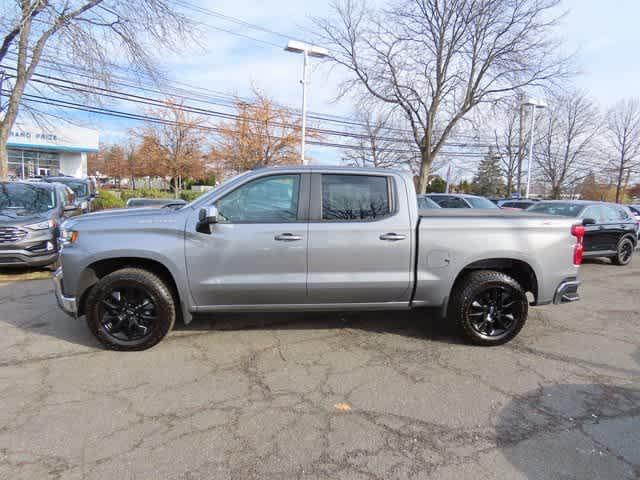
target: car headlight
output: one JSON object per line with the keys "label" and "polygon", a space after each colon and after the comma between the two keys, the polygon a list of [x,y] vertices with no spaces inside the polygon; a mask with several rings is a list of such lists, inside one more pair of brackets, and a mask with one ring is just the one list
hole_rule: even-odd
{"label": "car headlight", "polygon": [[28,225],[25,225],[25,229],[26,228],[33,230],[42,230],[54,228],[57,225],[55,220],[48,220],[37,223]]}
{"label": "car headlight", "polygon": [[60,231],[59,242],[61,246],[68,246],[76,242],[78,237],[78,232],[70,229],[62,228]]}
{"label": "car headlight", "polygon": [[86,201],[82,201],[80,204],[80,209],[85,210],[88,208],[88,202]]}

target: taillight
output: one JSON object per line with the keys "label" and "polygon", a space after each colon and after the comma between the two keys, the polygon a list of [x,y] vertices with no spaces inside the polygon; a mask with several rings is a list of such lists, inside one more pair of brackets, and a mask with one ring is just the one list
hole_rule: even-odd
{"label": "taillight", "polygon": [[584,247],[584,243],[585,227],[582,225],[573,225],[571,228],[571,233],[576,239],[576,244],[574,245],[573,258],[573,265],[577,266],[581,265],[583,259]]}

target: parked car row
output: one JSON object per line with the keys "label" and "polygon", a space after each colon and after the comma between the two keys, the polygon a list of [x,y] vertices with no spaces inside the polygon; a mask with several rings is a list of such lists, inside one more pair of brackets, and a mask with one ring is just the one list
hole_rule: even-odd
{"label": "parked car row", "polygon": [[58,234],[61,221],[77,209],[70,188],[58,183],[0,182],[0,266],[45,266],[55,262],[58,255]]}
{"label": "parked car row", "polygon": [[442,208],[476,208],[518,210],[577,219],[582,221],[585,227],[584,252],[585,257],[601,257],[610,258],[615,265],[627,265],[631,260],[640,236],[640,206],[625,206],[611,203],[575,200],[567,201],[541,201],[525,199],[495,200],[491,201],[483,197],[464,194],[427,194],[418,196],[419,209]]}
{"label": "parked car row", "polygon": [[28,266],[33,267],[45,266],[54,263],[59,255],[58,238],[59,226],[66,218],[90,212],[92,201],[97,195],[94,183],[89,179],[64,176],[33,178],[25,182],[0,182],[0,267]]}

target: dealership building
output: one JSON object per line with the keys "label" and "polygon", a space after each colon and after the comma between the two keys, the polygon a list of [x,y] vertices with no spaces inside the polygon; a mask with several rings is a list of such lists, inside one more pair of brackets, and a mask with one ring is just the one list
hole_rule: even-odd
{"label": "dealership building", "polygon": [[66,175],[78,177],[87,176],[87,155],[92,152],[97,152],[99,145],[99,136],[98,131],[66,124],[58,125],[39,125],[23,123],[16,123],[11,131],[8,143],[8,165],[10,178],[23,179],[39,176]]}

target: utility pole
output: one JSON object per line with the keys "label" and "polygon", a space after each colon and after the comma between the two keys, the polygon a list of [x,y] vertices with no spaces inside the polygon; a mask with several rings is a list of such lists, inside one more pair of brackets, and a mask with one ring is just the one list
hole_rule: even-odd
{"label": "utility pole", "polygon": [[447,172],[446,181],[445,193],[449,193],[450,191],[451,170],[451,163],[449,163]]}

